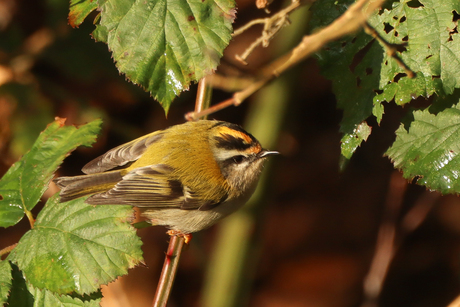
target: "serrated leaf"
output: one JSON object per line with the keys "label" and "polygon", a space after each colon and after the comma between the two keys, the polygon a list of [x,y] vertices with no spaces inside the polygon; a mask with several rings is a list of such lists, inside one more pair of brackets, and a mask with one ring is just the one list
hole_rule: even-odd
{"label": "serrated leaf", "polygon": [[69,24],[74,28],[79,26],[90,13],[96,9],[97,9],[97,1],[95,0],[70,0],[70,9],[68,17]]}
{"label": "serrated leaf", "polygon": [[133,267],[142,261],[141,241],[136,235],[136,231],[127,221],[133,217],[133,209],[129,206],[91,206],[84,203],[85,198],[81,198],[64,203],[59,203],[59,196],[56,195],[49,199],[46,205],[37,217],[34,228],[26,233],[9,256],[10,260],[14,261],[23,272],[27,280],[35,287],[63,294],[68,293],[88,294],[97,290],[100,285],[109,283],[118,277],[127,273],[128,269]]}
{"label": "serrated leaf", "polygon": [[405,0],[398,2],[394,2],[391,10],[385,9],[381,15],[375,14],[369,21],[383,38],[390,43],[400,45],[407,44],[404,51],[399,54],[401,58],[413,71],[417,73],[417,78],[409,79],[402,68],[386,54],[383,59],[381,72],[380,87],[384,92],[376,96],[375,101],[389,101],[394,98],[396,103],[402,105],[420,96],[428,97],[435,93],[442,96],[451,94],[455,88],[460,88],[460,38],[456,29],[458,24],[454,12],[460,13],[460,2],[456,0],[420,0],[418,3],[410,0]]}
{"label": "serrated leaf", "polygon": [[22,273],[16,265],[12,264],[13,274],[11,294],[8,300],[8,306],[33,307],[100,307],[101,294],[99,293],[93,297],[86,296],[84,297],[60,295],[47,290],[42,290],[35,288],[28,283],[26,281]]}
{"label": "serrated leaf", "polygon": [[[460,10],[460,2],[456,0],[422,0],[418,1],[403,0],[390,2],[393,6],[371,16],[369,22],[385,40],[397,47],[397,54],[416,74],[416,78],[410,79],[394,59],[389,57],[381,46],[368,35],[363,32],[330,44],[318,56],[323,74],[333,82],[333,90],[336,95],[338,108],[344,110],[341,128],[345,138],[353,137],[353,131],[365,119],[373,114],[379,123],[384,113],[383,102],[394,100],[398,104],[403,105],[420,96],[428,97],[434,93],[442,96],[453,92],[454,88],[460,87],[460,39],[457,28],[458,22],[457,14]],[[324,0],[315,2],[312,8],[312,27],[323,27],[342,14],[353,1]]]}
{"label": "serrated leaf", "polygon": [[426,186],[430,189],[439,191],[443,193],[460,193],[460,155],[460,104],[451,108],[448,108],[436,115],[432,114],[427,110],[413,112],[414,119],[407,131],[402,124],[396,132],[397,137],[394,143],[388,150],[386,154],[393,162],[395,166],[403,171],[403,176],[408,179],[417,178],[417,183]]}
{"label": "serrated leaf", "polygon": [[81,298],[68,296],[69,295],[59,295],[50,291],[45,289],[43,290],[37,289],[29,285],[28,289],[34,298],[34,302],[33,307],[95,307],[100,307],[100,303],[101,299],[90,299],[82,300]]}
{"label": "serrated leaf", "polygon": [[190,83],[198,80],[216,69],[224,49],[228,44],[231,38],[232,26],[235,5],[233,0],[148,0],[144,1],[126,0],[99,0],[99,7],[101,11],[101,20],[92,36],[107,43],[119,70],[132,82],[140,85],[154,96],[162,105],[167,113],[173,99],[189,87]]}
{"label": "serrated leaf", "polygon": [[1,261],[0,259],[0,306],[2,306],[7,302],[9,294],[12,284],[11,279],[12,281],[12,272],[11,274],[12,269],[9,261]]}
{"label": "serrated leaf", "polygon": [[[340,130],[344,135],[342,141],[342,156],[349,158],[359,145],[355,141],[364,139],[357,137],[355,132],[359,130],[359,125],[369,117],[375,108],[373,99],[378,89],[380,74],[380,67],[383,57],[383,51],[380,45],[371,39],[373,38],[361,31],[356,36],[343,38],[339,41],[330,43],[327,48],[317,54],[322,74],[332,81],[334,91],[337,101],[337,107],[343,110],[343,115]],[[312,23],[313,27],[322,27],[327,25],[344,13],[354,1],[344,1],[326,0],[315,2],[313,6]],[[347,146],[347,140],[354,140],[353,146]]]}
{"label": "serrated leaf", "polygon": [[40,198],[46,190],[54,172],[68,154],[80,145],[89,146],[94,142],[100,129],[101,120],[96,120],[87,124],[78,127],[70,126],[64,126],[64,120],[59,119],[49,125],[39,136],[29,152],[24,155],[20,161],[16,162],[0,180],[0,227],[9,227],[19,222],[23,217],[26,209],[30,211],[36,205]]}

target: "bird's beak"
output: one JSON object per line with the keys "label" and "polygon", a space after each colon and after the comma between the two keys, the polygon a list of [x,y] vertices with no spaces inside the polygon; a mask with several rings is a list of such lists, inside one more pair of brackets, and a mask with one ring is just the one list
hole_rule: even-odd
{"label": "bird's beak", "polygon": [[260,153],[259,157],[261,158],[271,155],[277,155],[280,153],[276,151],[272,151],[264,150]]}

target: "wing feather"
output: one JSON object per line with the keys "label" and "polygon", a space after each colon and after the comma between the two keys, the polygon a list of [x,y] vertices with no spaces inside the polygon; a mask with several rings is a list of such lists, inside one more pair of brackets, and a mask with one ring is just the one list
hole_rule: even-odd
{"label": "wing feather", "polygon": [[86,164],[81,170],[86,174],[100,173],[114,168],[119,166],[123,166],[140,158],[140,157],[150,145],[160,140],[163,135],[163,131],[157,131],[127,143],[114,148]]}
{"label": "wing feather", "polygon": [[218,203],[208,202],[204,207],[202,202],[189,187],[183,185],[181,181],[177,179],[171,179],[174,169],[164,164],[158,164],[135,169],[129,172],[111,189],[106,192],[93,195],[86,200],[87,203],[96,205],[105,204],[120,204],[131,205],[139,207],[147,207],[156,209],[177,208],[188,210],[198,209],[203,210],[207,210],[213,208]]}

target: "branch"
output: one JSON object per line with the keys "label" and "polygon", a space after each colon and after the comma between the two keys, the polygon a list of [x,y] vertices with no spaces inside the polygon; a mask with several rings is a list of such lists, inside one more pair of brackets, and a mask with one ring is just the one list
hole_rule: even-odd
{"label": "branch", "polygon": [[364,25],[364,29],[366,33],[376,39],[384,48],[389,56],[395,60],[398,65],[404,70],[409,78],[414,78],[417,74],[407,66],[397,54],[398,48],[396,47],[400,46],[404,47],[404,45],[402,45],[392,44],[388,42],[371,26],[366,22]]}
{"label": "branch", "polygon": [[184,237],[178,236],[171,236],[163,267],[155,296],[153,303],[153,307],[166,307],[172,287],[175,277],[182,250],[184,243]]}
{"label": "branch", "polygon": [[[376,307],[390,265],[404,237],[413,231],[424,221],[436,202],[440,195],[439,193],[427,192],[421,195],[410,211],[406,213],[399,225],[397,223],[407,185],[407,181],[401,177],[400,172],[394,172],[391,178],[389,192],[386,201],[385,208],[386,210],[384,218],[380,226],[373,259],[367,275],[364,280],[363,286],[364,290],[363,296],[364,296],[362,307]],[[399,237],[397,231],[400,230]]]}
{"label": "branch", "polygon": [[384,280],[391,262],[395,254],[396,246],[397,219],[401,209],[405,192],[407,188],[407,181],[397,172],[393,172],[390,181],[388,193],[385,204],[385,210],[384,217],[379,229],[374,256],[367,275],[364,280],[363,289],[364,287],[364,302],[362,307],[373,307],[377,306],[377,300],[380,295]]}
{"label": "branch", "polygon": [[270,17],[265,18],[257,19],[251,21],[245,25],[234,31],[233,36],[236,36],[242,33],[254,25],[263,24],[264,26],[261,36],[248,47],[241,56],[239,55],[235,55],[236,59],[245,65],[247,65],[246,61],[245,61],[255,48],[262,44],[263,47],[268,47],[270,40],[280,31],[282,27],[290,23],[289,18],[289,14],[301,6],[300,0],[292,0],[292,2],[289,6]]}
{"label": "branch", "polygon": [[382,5],[385,0],[360,0],[350,6],[346,12],[328,26],[313,34],[304,36],[300,44],[291,51],[263,69],[261,74],[258,79],[251,84],[244,90],[234,93],[232,98],[201,112],[193,112],[187,113],[185,117],[189,120],[197,119],[203,116],[208,115],[231,105],[238,106],[247,98],[273,79],[277,77],[288,69],[302,61],[319,50],[328,43],[346,35],[353,33],[363,27],[371,13]]}
{"label": "branch", "polygon": [[[153,303],[153,307],[166,307],[171,291],[174,280],[176,275],[180,257],[184,244],[189,242],[191,238],[191,234],[183,235],[175,235],[175,231],[170,230],[166,233],[170,234],[170,240],[160,278],[155,295]],[[208,107],[211,99],[211,91],[206,77],[199,81],[198,89],[195,106],[195,111],[199,112]]]}

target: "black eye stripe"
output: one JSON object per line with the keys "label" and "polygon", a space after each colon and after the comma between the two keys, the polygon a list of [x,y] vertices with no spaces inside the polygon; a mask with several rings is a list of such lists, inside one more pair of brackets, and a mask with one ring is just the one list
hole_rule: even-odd
{"label": "black eye stripe", "polygon": [[242,155],[238,155],[236,156],[235,156],[232,158],[234,163],[239,164],[243,162],[243,161],[247,159],[248,158]]}
{"label": "black eye stripe", "polygon": [[255,144],[253,143],[245,143],[243,139],[230,135],[226,134],[224,138],[219,136],[213,138],[216,140],[216,147],[225,149],[229,150],[233,150],[233,149],[241,151],[243,151],[253,146]]}

